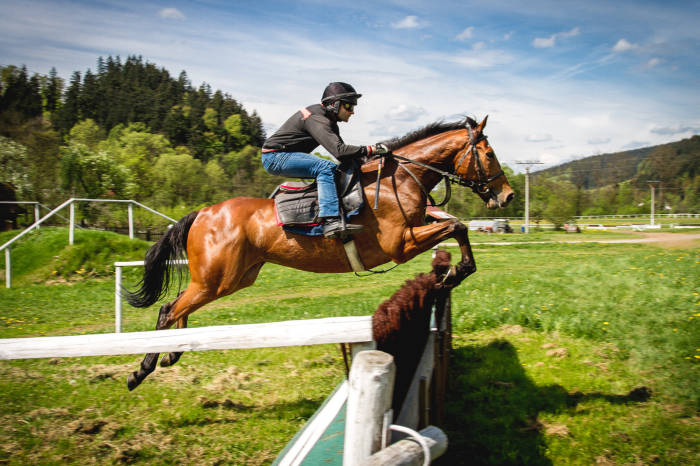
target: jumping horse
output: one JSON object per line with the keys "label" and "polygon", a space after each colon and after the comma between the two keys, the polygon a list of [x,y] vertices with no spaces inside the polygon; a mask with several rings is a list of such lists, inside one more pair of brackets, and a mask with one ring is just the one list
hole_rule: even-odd
{"label": "jumping horse", "polygon": [[[476,271],[466,226],[455,218],[425,225],[426,202],[431,198],[429,192],[443,179],[470,187],[491,209],[505,206],[513,197],[513,192],[484,132],[487,117],[480,124],[468,117],[461,121],[451,123],[437,122],[401,137],[386,142],[390,155],[364,162],[361,168],[361,181],[366,202],[353,222],[364,226],[363,230],[353,236],[362,263],[369,269],[390,262],[403,263],[449,238],[456,239],[461,251],[461,260],[445,277],[446,284],[454,286]],[[128,301],[134,307],[148,307],[165,296],[171,281],[171,260],[187,256],[189,262],[190,282],[186,289],[160,309],[156,329],[167,329],[176,323],[178,328],[186,328],[189,315],[209,302],[252,285],[266,262],[318,273],[341,273],[351,271],[342,240],[288,233],[277,223],[274,202],[269,199],[237,197],[186,215],[146,252],[143,277],[136,292],[124,292]],[[128,376],[128,390],[133,390],[155,369],[159,353],[148,353],[137,370]],[[160,366],[167,367],[177,362],[182,352],[171,352],[163,356]]]}

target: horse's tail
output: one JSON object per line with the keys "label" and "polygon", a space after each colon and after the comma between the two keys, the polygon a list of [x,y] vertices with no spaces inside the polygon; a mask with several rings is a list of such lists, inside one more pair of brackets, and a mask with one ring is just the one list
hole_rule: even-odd
{"label": "horse's tail", "polygon": [[143,278],[138,284],[139,288],[133,292],[124,289],[123,293],[126,299],[131,306],[142,308],[150,306],[165,296],[169,288],[174,263],[172,261],[186,258],[187,239],[190,228],[198,214],[197,210],[185,216],[166,232],[164,236],[152,246],[146,252]]}

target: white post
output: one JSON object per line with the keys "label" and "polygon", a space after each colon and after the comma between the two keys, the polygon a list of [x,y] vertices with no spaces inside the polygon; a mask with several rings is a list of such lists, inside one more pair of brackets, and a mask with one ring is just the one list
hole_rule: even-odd
{"label": "white post", "polygon": [[650,224],[653,225],[655,224],[654,214],[655,206],[655,186],[652,184],[650,184],[651,192],[651,213]]}
{"label": "white post", "polygon": [[74,244],[74,232],[75,210],[75,203],[71,202],[69,206],[69,244],[72,245]]}
{"label": "white post", "polygon": [[391,355],[380,351],[373,350],[361,352],[354,358],[349,378],[349,390],[346,413],[346,422],[344,443],[343,466],[354,466],[362,464],[374,453],[381,449],[384,415],[391,407],[395,374],[395,364]]}
{"label": "white post", "polygon": [[525,183],[525,233],[528,234],[529,232],[529,167],[526,167],[525,170],[526,174]]}
{"label": "white post", "polygon": [[11,288],[11,256],[10,249],[8,246],[5,250],[5,274],[6,288]]}
{"label": "white post", "polygon": [[121,293],[122,271],[122,266],[116,266],[115,271],[115,333],[121,333],[122,310]]}
{"label": "white post", "polygon": [[[40,218],[40,207],[38,203],[34,205],[34,221],[36,224]],[[38,224],[36,228],[39,229],[39,225]]]}
{"label": "white post", "polygon": [[133,205],[132,203],[128,203],[128,215],[129,231],[129,235],[130,239],[134,239],[133,215]]}

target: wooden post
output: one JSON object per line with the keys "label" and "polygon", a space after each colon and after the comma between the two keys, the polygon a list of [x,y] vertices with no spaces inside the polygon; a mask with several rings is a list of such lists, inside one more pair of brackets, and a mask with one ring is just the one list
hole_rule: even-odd
{"label": "wooden post", "polygon": [[349,379],[349,391],[347,404],[346,425],[344,444],[343,466],[354,466],[362,464],[369,457],[381,448],[384,415],[391,407],[396,368],[391,355],[380,351],[373,350],[359,353],[354,359]]}
{"label": "wooden post", "polygon": [[[368,466],[401,465],[406,466],[411,465],[420,466],[429,463],[425,461],[423,450],[417,441],[410,438],[406,438],[389,446],[375,453],[364,461],[361,465]],[[446,452],[448,442],[446,434],[440,429],[434,426],[429,426],[419,432],[423,439],[427,444],[430,451],[430,457],[427,461],[432,461]],[[463,459],[468,462],[468,457]]]}

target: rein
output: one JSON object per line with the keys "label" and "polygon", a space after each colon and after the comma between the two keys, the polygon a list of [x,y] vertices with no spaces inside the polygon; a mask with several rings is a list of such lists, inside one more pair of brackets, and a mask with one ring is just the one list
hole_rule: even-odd
{"label": "rein", "polygon": [[[428,164],[410,159],[406,157],[394,154],[390,152],[378,156],[381,168],[382,157],[392,157],[402,162],[398,164],[402,168],[412,177],[428,200],[430,206],[440,207],[446,204],[451,197],[451,183],[453,183],[470,188],[475,194],[482,195],[490,192],[489,184],[496,179],[504,175],[503,169],[491,177],[485,178],[483,165],[480,159],[476,145],[481,141],[488,139],[484,134],[475,139],[471,126],[466,126],[469,133],[470,140],[469,147],[465,152],[457,165],[454,173],[439,169]],[[406,163],[414,164],[439,174],[445,182],[446,190],[445,199],[437,205],[434,200],[425,187],[414,173],[403,164]],[[473,152],[476,162],[477,174],[479,179],[475,180],[464,179],[455,173],[460,169],[466,157],[469,152]],[[377,179],[377,198],[378,196],[379,176]],[[375,197],[375,210],[378,202]]]}

